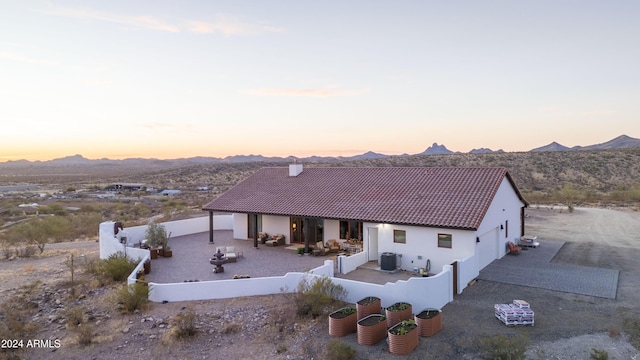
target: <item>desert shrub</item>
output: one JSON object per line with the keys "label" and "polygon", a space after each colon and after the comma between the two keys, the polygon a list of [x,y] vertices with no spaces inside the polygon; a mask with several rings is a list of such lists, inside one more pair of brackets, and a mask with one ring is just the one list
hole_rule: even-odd
{"label": "desert shrub", "polygon": [[624,320],[623,326],[623,330],[628,334],[630,338],[630,342],[635,348],[640,350],[640,318],[628,318]]}
{"label": "desert shrub", "polygon": [[75,331],[78,337],[78,343],[85,346],[91,344],[93,339],[94,335],[93,327],[88,324],[81,324],[80,326],[76,327],[74,331]]}
{"label": "desert shrub", "polygon": [[15,252],[16,256],[23,258],[28,258],[34,256],[36,253],[37,247],[33,245],[24,245],[26,246],[19,247],[15,249]]}
{"label": "desert shrub", "polygon": [[123,252],[119,252],[109,256],[107,259],[102,260],[97,269],[99,275],[105,278],[115,281],[124,281],[135,268],[137,266],[137,262],[124,256]]}
{"label": "desert shrub", "polygon": [[196,324],[198,316],[194,309],[191,307],[187,307],[186,309],[174,317],[171,322],[174,330],[173,335],[178,338],[183,338],[194,335],[197,329]]}
{"label": "desert shrub", "polygon": [[66,318],[66,323],[69,328],[76,328],[84,322],[84,316],[85,308],[81,306],[73,306],[65,309],[64,314]]}
{"label": "desert shrub", "polygon": [[124,312],[131,312],[144,309],[148,305],[149,286],[138,282],[131,285],[123,285],[117,289],[115,300]]}
{"label": "desert shrub", "polygon": [[600,350],[598,349],[592,348],[590,355],[590,359],[593,360],[608,360],[608,352],[604,350]]}
{"label": "desert shrub", "polygon": [[503,335],[498,335],[481,340],[481,350],[483,359],[498,360],[520,360],[525,358],[526,347],[529,341],[527,335],[521,335],[517,337],[507,337]]}
{"label": "desert shrub", "polygon": [[328,344],[326,350],[326,354],[325,358],[329,360],[350,360],[355,359],[356,355],[356,351],[352,347],[345,343],[341,341],[337,340],[331,340]]}
{"label": "desert shrub", "polygon": [[238,323],[225,323],[221,329],[221,333],[226,335],[231,334],[239,333],[242,329],[242,325]]}
{"label": "desert shrub", "polygon": [[346,296],[347,292],[341,285],[336,285],[328,277],[316,277],[313,281],[309,281],[306,276],[299,283],[295,298],[296,312],[298,316],[303,317],[310,316],[314,318],[325,313],[328,307],[338,301],[342,301]]}
{"label": "desert shrub", "polygon": [[0,306],[0,339],[25,339],[34,338],[39,326],[32,319],[38,310],[38,306],[29,306],[33,303],[29,300],[36,294],[40,281],[23,286],[19,291],[6,299]]}

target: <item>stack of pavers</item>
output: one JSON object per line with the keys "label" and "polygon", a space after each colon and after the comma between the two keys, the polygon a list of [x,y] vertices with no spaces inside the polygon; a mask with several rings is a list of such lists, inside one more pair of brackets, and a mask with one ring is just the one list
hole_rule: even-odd
{"label": "stack of pavers", "polygon": [[534,312],[530,308],[529,303],[523,300],[514,300],[512,304],[495,304],[494,307],[496,317],[506,325],[534,325]]}

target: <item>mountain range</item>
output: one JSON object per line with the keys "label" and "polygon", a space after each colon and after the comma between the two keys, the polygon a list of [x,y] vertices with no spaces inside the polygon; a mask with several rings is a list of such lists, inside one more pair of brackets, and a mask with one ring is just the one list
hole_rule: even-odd
{"label": "mountain range", "polygon": [[[147,166],[163,166],[181,164],[190,164],[213,163],[219,162],[228,163],[257,162],[291,162],[295,160],[306,162],[337,162],[376,159],[380,158],[410,156],[409,154],[397,155],[388,155],[369,151],[362,154],[348,157],[332,157],[314,156],[303,158],[297,158],[292,156],[284,157],[267,157],[260,155],[236,155],[223,158],[209,157],[195,157],[166,160],[142,158],[131,158],[120,160],[104,159],[88,159],[80,155],[76,155],[44,161],[33,161],[23,160],[0,162],[0,166],[15,166],[48,165],[59,166],[82,165],[122,165],[139,166],[143,164]],[[630,137],[626,135],[621,135],[607,142],[586,146],[567,147],[556,142],[530,150],[530,152],[546,152],[569,151],[596,150],[633,148],[640,148],[640,139]],[[459,154],[446,148],[446,146],[434,143],[424,151],[416,155],[436,155]],[[486,148],[472,149],[469,154],[505,153],[502,149],[496,151]]]}

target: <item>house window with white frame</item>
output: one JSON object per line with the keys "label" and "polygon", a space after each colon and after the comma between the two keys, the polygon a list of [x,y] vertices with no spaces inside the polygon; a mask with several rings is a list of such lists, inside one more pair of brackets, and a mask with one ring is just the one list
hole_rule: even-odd
{"label": "house window with white frame", "polygon": [[394,243],[397,243],[406,244],[406,231],[404,230],[394,230],[393,234],[394,238]]}
{"label": "house window with white frame", "polygon": [[450,234],[438,234],[438,247],[447,248],[452,248],[452,235]]}

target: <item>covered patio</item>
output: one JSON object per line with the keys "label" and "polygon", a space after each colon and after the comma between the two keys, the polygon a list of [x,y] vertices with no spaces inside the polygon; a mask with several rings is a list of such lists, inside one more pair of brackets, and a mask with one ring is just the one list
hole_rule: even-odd
{"label": "covered patio", "polygon": [[[325,256],[299,256],[293,248],[288,245],[272,247],[260,244],[256,250],[252,240],[233,239],[233,232],[229,230],[214,230],[214,244],[209,244],[209,232],[203,232],[170,238],[169,243],[173,251],[173,256],[169,258],[160,257],[151,261],[151,272],[144,277],[151,282],[158,283],[176,283],[198,281],[206,281],[231,279],[236,275],[242,276],[247,275],[253,278],[259,277],[282,276],[289,272],[303,272],[323,265],[325,260],[334,260],[334,265],[337,254],[333,253]],[[347,274],[340,274],[336,273],[336,277],[379,284],[401,280],[405,280],[413,275],[408,272],[402,271],[390,273],[375,271],[375,261]],[[236,262],[224,264],[224,273],[213,273],[214,266],[209,263],[218,246],[234,246],[238,254],[242,254]]]}

